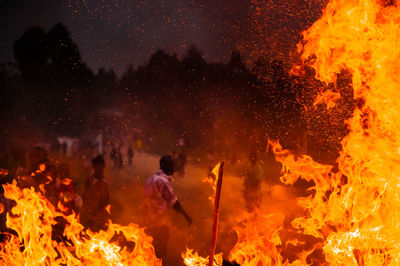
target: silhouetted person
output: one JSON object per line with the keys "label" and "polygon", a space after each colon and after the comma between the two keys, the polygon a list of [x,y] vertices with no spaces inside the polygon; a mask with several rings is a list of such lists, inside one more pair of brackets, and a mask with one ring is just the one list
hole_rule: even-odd
{"label": "silhouetted person", "polygon": [[[45,179],[38,184],[36,185],[40,187],[40,184],[44,184],[44,193],[47,199],[56,207],[59,199],[58,191],[56,185],[56,181],[58,178],[58,174],[57,167],[54,165],[50,164],[46,166],[45,172],[43,172]],[[38,176],[42,174],[41,172]]]}
{"label": "silhouetted person", "polygon": [[47,151],[41,147],[37,146],[32,149],[29,155],[28,165],[28,169],[23,170],[23,172],[17,174],[19,175],[18,179],[18,183],[19,187],[23,188],[30,187],[34,187],[38,191],[41,184],[47,184],[52,180],[47,177],[53,175],[52,170],[55,170],[54,166],[52,166],[47,156]]}
{"label": "silhouetted person", "polygon": [[143,143],[141,139],[139,137],[136,141],[136,150],[140,153],[142,149],[143,145]]}
{"label": "silhouetted person", "polygon": [[65,158],[67,151],[67,143],[65,142],[63,142],[61,146],[62,148],[62,154]]}
{"label": "silhouetted person", "polygon": [[117,151],[116,156],[116,160],[118,168],[118,169],[122,169],[123,167],[123,157],[121,151],[121,146],[120,146]]}
{"label": "silhouetted person", "polygon": [[110,215],[106,209],[110,203],[109,199],[109,195],[108,180],[104,176],[105,161],[101,155],[99,155],[92,160],[92,165],[94,170],[94,174],[90,177],[85,180],[85,186],[83,196],[83,204],[81,214],[81,218],[82,224],[89,228],[93,231],[98,231],[102,229],[106,229],[108,220],[110,219]]}
{"label": "silhouetted person", "polygon": [[37,146],[35,147],[34,147],[29,155],[29,171],[32,173],[38,170],[39,170],[41,165],[45,165],[49,164],[48,156],[47,152],[44,148]]}
{"label": "silhouetted person", "polygon": [[175,165],[175,170],[178,176],[182,178],[184,177],[185,171],[185,167],[187,159],[187,157],[186,155],[183,151],[178,153],[173,152],[173,157]]}
{"label": "silhouetted person", "polygon": [[19,70],[21,71],[22,76],[26,78],[30,78],[34,77],[39,73],[41,68],[45,65],[49,55],[49,51],[46,39],[46,33],[42,28],[34,26],[25,31],[21,38],[15,41],[13,45],[14,56],[17,62]]}
{"label": "silhouetted person", "polygon": [[[46,197],[50,200],[59,212],[65,215],[70,215],[74,212],[77,213],[77,208],[81,206],[82,202],[81,198],[76,194],[73,182],[70,178],[70,169],[68,164],[62,162],[57,169],[51,170],[55,173],[51,175],[53,180],[45,186],[46,193]],[[54,220],[58,223],[52,225],[52,239],[58,242],[65,242],[69,240],[63,235],[66,226],[69,222],[62,216],[56,216]],[[60,208],[58,207],[63,206]]]}
{"label": "silhouetted person", "polygon": [[250,164],[244,173],[244,182],[242,191],[245,202],[246,207],[249,212],[253,212],[255,209],[260,207],[261,202],[262,198],[261,191],[261,184],[263,175],[263,171],[261,167],[258,162],[257,152],[251,152],[249,156],[249,160]]}
{"label": "silhouetted person", "polygon": [[134,152],[131,146],[129,146],[127,152],[128,160],[128,164],[129,166],[132,165],[133,162]]}
{"label": "silhouetted person", "polygon": [[183,215],[190,226],[192,222],[191,217],[185,212],[174,191],[170,177],[174,172],[174,161],[172,157],[168,155],[169,156],[163,156],[160,160],[160,170],[147,180],[145,189],[146,203],[146,217],[149,228],[147,229],[147,233],[151,235],[154,239],[154,244],[157,256],[165,259],[166,255],[166,250],[169,237],[169,221],[167,212],[168,208],[172,208]]}
{"label": "silhouetted person", "polygon": [[117,149],[114,147],[113,147],[110,154],[110,157],[113,162],[113,168],[117,168],[118,162],[117,153]]}
{"label": "silhouetted person", "polygon": [[70,166],[66,163],[61,163],[58,168],[58,175],[55,185],[57,189],[58,193],[58,201],[62,204],[63,208],[63,212],[66,216],[73,212],[77,213],[77,212],[82,205],[82,200],[78,194],[76,194],[73,180],[71,179],[70,172]]}

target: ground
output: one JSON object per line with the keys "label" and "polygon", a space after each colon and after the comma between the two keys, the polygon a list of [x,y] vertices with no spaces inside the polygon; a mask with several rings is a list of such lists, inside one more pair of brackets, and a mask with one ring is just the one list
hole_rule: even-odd
{"label": "ground", "polygon": [[[202,181],[208,176],[208,169],[190,161],[185,170],[185,176],[182,178],[174,176],[173,180],[176,194],[187,212],[193,218],[193,224],[189,227],[183,217],[171,210],[169,214],[172,220],[169,244],[169,257],[164,261],[166,265],[182,265],[181,253],[185,251],[187,247],[198,251],[203,257],[208,255],[211,236],[214,205],[210,198],[215,195],[210,184]],[[106,157],[106,169],[105,174],[110,182],[111,211],[113,222],[126,225],[132,222],[142,225],[143,190],[146,180],[158,170],[159,156],[136,151],[132,167],[125,165],[122,170],[113,169],[111,160]],[[238,218],[245,210],[244,200],[241,193],[243,181],[236,173],[240,167],[226,164],[222,190],[220,218],[217,252],[223,252],[226,257],[238,239],[233,228]],[[283,213],[288,217],[299,211],[295,201],[295,188],[279,185],[278,175],[276,166],[271,165],[265,175],[271,175],[269,182],[264,182],[262,186],[263,194],[262,212],[266,214],[277,212]],[[78,192],[82,191],[84,176],[90,175],[90,163],[81,160],[80,162],[70,162],[77,167],[72,169],[72,175],[77,184]]]}

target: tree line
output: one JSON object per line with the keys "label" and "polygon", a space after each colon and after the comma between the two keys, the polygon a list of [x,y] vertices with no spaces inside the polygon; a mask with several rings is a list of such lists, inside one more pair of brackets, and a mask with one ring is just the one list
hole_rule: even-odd
{"label": "tree line", "polygon": [[[209,63],[195,46],[188,49],[183,57],[160,50],[150,55],[148,63],[140,67],[128,66],[120,78],[112,69],[100,68],[94,72],[83,62],[79,49],[65,25],[59,23],[47,32],[40,27],[34,26],[25,31],[13,46],[15,62],[2,64],[0,68],[0,118],[3,140],[19,134],[24,135],[27,130],[44,132],[46,136],[67,135],[80,138],[89,132],[100,132],[112,139],[127,134],[141,134],[143,138],[151,138],[153,150],[160,153],[172,150],[178,138],[184,138],[190,152],[230,157],[240,151],[266,148],[267,139],[278,139],[287,147],[295,149],[307,142],[310,152],[319,153],[323,144],[328,152],[337,153],[340,139],[346,134],[345,120],[351,115],[353,103],[351,88],[334,110],[336,124],[332,126],[332,111],[327,111],[323,108],[316,108],[312,113],[308,110],[313,107],[312,101],[324,85],[314,79],[312,69],[308,69],[303,76],[291,76],[280,59],[269,60],[262,57],[250,64],[244,63],[239,52],[233,51],[228,63]],[[344,78],[343,87],[348,86],[348,79]]]}

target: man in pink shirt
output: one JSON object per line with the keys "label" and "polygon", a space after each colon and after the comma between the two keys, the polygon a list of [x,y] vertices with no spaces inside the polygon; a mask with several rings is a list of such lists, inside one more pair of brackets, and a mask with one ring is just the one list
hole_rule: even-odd
{"label": "man in pink shirt", "polygon": [[156,172],[153,176],[148,179],[145,187],[146,205],[145,207],[147,223],[150,227],[145,231],[154,238],[154,244],[157,256],[161,258],[165,258],[168,239],[169,237],[169,225],[167,210],[172,207],[176,211],[182,214],[190,226],[192,222],[191,217],[186,213],[174,192],[170,176],[174,173],[174,162],[171,156],[163,156],[160,160],[160,170]]}

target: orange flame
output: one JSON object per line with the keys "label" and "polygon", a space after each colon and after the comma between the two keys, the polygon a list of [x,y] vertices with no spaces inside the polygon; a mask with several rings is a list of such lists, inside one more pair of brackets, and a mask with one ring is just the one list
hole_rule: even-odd
{"label": "orange flame", "polygon": [[[326,83],[336,83],[337,76],[343,70],[350,70],[355,97],[361,99],[363,104],[357,107],[348,123],[350,132],[342,141],[342,150],[335,166],[319,163],[306,155],[296,156],[281,147],[278,142],[270,142],[277,159],[283,165],[281,181],[288,185],[293,184],[300,178],[314,182],[311,196],[298,198],[298,203],[306,211],[304,216],[295,218],[291,225],[305,235],[310,235],[321,240],[321,248],[317,243],[312,250],[300,252],[292,265],[304,265],[309,254],[317,247],[323,250],[326,262],[336,265],[400,265],[400,129],[400,87],[399,63],[400,55],[400,7],[396,0],[391,6],[387,1],[369,0],[331,0],[326,7],[321,18],[304,33],[304,41],[299,47],[304,62],[309,62],[316,72],[316,78]],[[6,264],[114,264],[159,265],[160,261],[155,257],[150,237],[146,236],[142,230],[133,224],[127,227],[111,224],[108,230],[97,233],[88,232],[86,237],[82,236],[83,228],[73,215],[65,217],[69,223],[63,234],[71,241],[71,245],[62,242],[57,245],[51,238],[51,225],[55,223],[54,217],[61,215],[44,197],[28,189],[21,190],[14,184],[5,186],[6,196],[17,201],[17,206],[13,208],[13,216],[9,215],[7,225],[18,233],[18,237],[13,236],[0,250],[0,261]],[[283,223],[283,216],[279,214],[264,215],[258,214],[249,214],[244,218],[242,227],[237,225],[238,241],[228,258],[244,265],[256,265],[285,264],[278,248],[282,243],[279,233]],[[186,265],[206,265],[208,260],[189,249],[183,255]],[[110,241],[116,232],[122,232],[125,237],[135,243],[133,251],[128,247],[121,248],[121,243]],[[318,98],[316,104],[323,101],[329,108],[340,95],[328,93]],[[291,240],[295,245],[300,241]],[[216,264],[222,263],[222,257]]]}
{"label": "orange flame", "polygon": [[313,104],[313,106],[315,106],[319,104],[324,103],[328,106],[326,107],[328,110],[332,108],[336,105],[335,102],[336,101],[339,99],[340,99],[340,93],[334,92],[331,90],[326,90],[326,91],[319,93]]}
{"label": "orange flame", "polygon": [[242,223],[244,225],[235,227],[238,236],[238,240],[235,246],[230,252],[229,259],[238,263],[241,265],[272,265],[281,264],[282,258],[276,246],[281,245],[282,243],[278,233],[283,223],[284,215],[279,213],[267,215],[263,215],[256,213],[252,214],[247,214],[245,218],[243,218]]}
{"label": "orange flame", "polygon": [[[311,235],[321,240],[322,245],[315,244],[312,250],[300,252],[292,265],[306,265],[306,258],[314,249],[319,248],[323,250],[326,262],[336,265],[400,265],[400,178],[400,102],[398,102],[400,91],[399,61],[400,57],[400,8],[398,2],[370,0],[331,0],[325,9],[321,18],[304,33],[304,42],[299,46],[303,61],[310,63],[316,72],[316,78],[326,83],[336,83],[337,76],[343,70],[348,70],[352,75],[352,83],[355,97],[361,99],[362,105],[358,105],[348,123],[350,132],[342,141],[342,150],[335,166],[318,163],[306,155],[296,156],[285,150],[276,142],[270,143],[278,161],[283,164],[281,181],[286,184],[293,184],[300,178],[314,182],[311,196],[298,198],[298,204],[306,210],[306,216],[295,218],[292,222],[293,227],[306,235]],[[237,245],[231,252],[230,259],[235,260],[243,265],[282,264],[281,256],[276,248],[279,243],[279,235],[273,230],[268,234],[256,234],[262,226],[248,219],[245,227],[237,230],[239,238]],[[340,94],[329,91],[318,96],[314,104],[325,103],[328,108],[333,107]],[[269,228],[279,228],[279,221],[273,224],[273,216],[263,223]],[[264,251],[265,243],[271,244],[270,249]],[[252,256],[255,250],[261,250],[260,255]],[[266,242],[261,241],[263,235],[269,235]]]}
{"label": "orange flame", "polygon": [[[202,257],[196,252],[195,252],[191,249],[187,248],[185,253],[182,253],[182,257],[184,261],[185,265],[192,266],[207,266],[209,263],[209,257]],[[222,253],[220,253],[215,255],[214,260],[214,265],[217,266],[221,266],[222,264]]]}
{"label": "orange flame", "polygon": [[[198,254],[198,253],[193,251],[192,249],[186,248],[186,252],[181,254],[182,257],[186,265],[197,266],[205,266],[209,264],[209,257],[203,257]],[[205,184],[206,183],[210,184],[213,190],[213,195],[208,197],[212,204],[215,200],[214,194],[215,195],[217,187],[219,169],[222,163],[218,163],[212,170],[210,174],[202,180]],[[214,260],[214,265],[218,266],[222,265],[222,253],[220,253],[215,255]]]}
{"label": "orange flame", "polygon": [[399,241],[400,215],[399,157],[400,143],[400,106],[398,101],[400,94],[399,66],[400,50],[400,9],[397,2],[393,5],[374,0],[332,0],[328,4],[321,18],[309,29],[304,33],[304,44],[300,45],[303,61],[315,55],[311,65],[315,70],[317,79],[327,83],[335,83],[338,74],[343,70],[349,70],[352,75],[352,81],[355,97],[362,99],[363,105],[356,108],[352,117],[348,122],[350,133],[342,140],[342,150],[337,160],[338,169],[315,162],[308,156],[301,156],[297,160],[275,142],[274,147],[278,159],[284,166],[283,182],[290,184],[296,181],[299,177],[314,181],[315,185],[312,190],[316,193],[310,197],[298,199],[300,203],[308,212],[308,216],[295,219],[292,223],[294,227],[303,230],[304,234],[309,234],[324,240],[324,252],[326,261],[333,264],[348,265],[396,265],[400,263]]}
{"label": "orange flame", "polygon": [[214,195],[216,191],[217,187],[218,178],[218,174],[221,163],[218,163],[212,170],[208,177],[205,177],[202,181],[211,185],[214,193],[213,195],[209,197],[209,199],[214,205]]}
{"label": "orange flame", "polygon": [[[7,216],[7,227],[14,230],[18,236],[10,235],[10,239],[0,245],[0,263],[7,265],[35,265],[39,264],[50,265],[58,265],[62,264],[73,265],[161,265],[161,261],[156,258],[151,238],[144,233],[144,229],[132,224],[125,226],[110,223],[107,230],[96,233],[85,231],[74,214],[66,216],[60,212],[40,193],[35,192],[33,188],[19,189],[15,181],[11,184],[3,185],[6,197],[15,201],[16,205]],[[57,242],[54,238],[54,226],[57,222],[56,217],[61,217],[67,221],[63,234],[67,241]]]}

